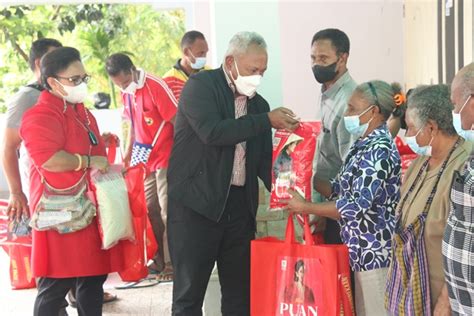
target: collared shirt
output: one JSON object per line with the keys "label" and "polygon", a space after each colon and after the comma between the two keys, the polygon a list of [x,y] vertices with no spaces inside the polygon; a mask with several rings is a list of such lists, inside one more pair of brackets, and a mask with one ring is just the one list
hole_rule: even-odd
{"label": "collared shirt", "polygon": [[[245,160],[246,152],[246,141],[241,143],[237,144],[235,149],[233,169],[231,181],[231,185],[240,186],[245,186],[246,170],[246,158]],[[226,71],[223,66],[223,70],[228,84],[234,93],[235,105],[235,118],[237,119],[247,114],[247,96],[236,95],[236,88],[229,77]]]}
{"label": "collared shirt", "polygon": [[[182,68],[181,63],[181,59],[178,60],[175,65],[168,71],[167,71],[163,77],[163,79],[167,84],[172,91],[176,99],[179,100],[182,90],[185,84],[189,78],[189,74]],[[205,70],[209,70],[209,67],[205,66],[204,68],[199,70],[198,72]]]}
{"label": "collared shirt", "polygon": [[339,221],[341,228],[341,239],[349,248],[350,265],[354,271],[366,271],[381,268],[388,267],[390,262],[391,242],[395,224],[395,209],[400,197],[400,191],[401,163],[398,151],[391,137],[386,124],[383,124],[363,139],[357,140],[350,149],[344,164],[336,178],[332,182],[332,194],[331,199],[335,199],[337,209],[341,217]]}
{"label": "collared shirt", "polygon": [[453,313],[464,315],[474,315],[474,309],[473,303],[474,293],[474,274],[468,272],[473,270],[474,263],[472,259],[474,251],[474,195],[471,193],[474,192],[474,152],[471,152],[470,158],[466,161],[463,172],[455,172],[452,183],[450,202],[450,212],[444,235],[442,246],[442,251],[444,258],[444,270],[449,290],[450,303]]}
{"label": "collared shirt", "polygon": [[354,137],[346,130],[343,118],[344,113],[346,110],[348,102],[353,92],[357,85],[350,75],[348,71],[339,78],[330,88],[322,92],[320,101],[321,111],[322,131],[318,138],[316,156],[315,160],[316,164],[315,177],[320,179],[329,180],[335,177],[342,165],[351,145],[355,142],[356,138]]}

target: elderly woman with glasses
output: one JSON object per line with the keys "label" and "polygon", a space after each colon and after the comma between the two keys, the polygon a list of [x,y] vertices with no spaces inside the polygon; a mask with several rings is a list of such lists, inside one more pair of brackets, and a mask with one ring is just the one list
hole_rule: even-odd
{"label": "elderly woman with glasses", "polygon": [[289,211],[308,214],[313,214],[338,220],[341,230],[341,238],[349,249],[350,265],[355,275],[355,304],[357,315],[386,315],[384,304],[384,293],[387,271],[390,262],[391,240],[394,227],[395,209],[399,199],[400,173],[400,156],[387,127],[386,121],[397,107],[395,101],[401,93],[399,85],[393,85],[380,81],[371,81],[358,86],[351,97],[344,118],[345,128],[358,139],[352,146],[339,173],[331,183],[316,181],[316,189],[332,201],[315,204],[304,200],[298,193],[291,191],[292,199],[287,202]]}
{"label": "elderly woman with glasses", "polygon": [[453,176],[457,171],[461,171],[473,145],[458,136],[454,127],[451,113],[453,109],[448,86],[442,85],[417,87],[409,97],[406,118],[407,127],[406,140],[411,149],[420,156],[408,168],[402,187],[400,202],[397,209],[397,218],[393,244],[393,254],[388,276],[386,292],[386,306],[391,315],[451,315],[448,293],[443,268],[442,241],[450,209],[450,190]]}
{"label": "elderly woman with glasses", "polygon": [[[20,134],[31,159],[30,182],[30,201],[33,231],[32,260],[32,275],[38,278],[38,292],[34,308],[34,315],[58,315],[69,288],[76,287],[76,296],[79,315],[102,315],[103,285],[109,272],[116,271],[116,265],[111,260],[111,253],[101,249],[101,242],[94,207],[85,200],[79,200],[89,208],[77,208],[89,216],[80,227],[70,231],[64,228],[68,220],[67,215],[74,213],[66,210],[44,212],[38,213],[39,205],[49,205],[45,210],[52,210],[53,199],[44,193],[52,188],[64,196],[69,189],[75,187],[88,188],[89,169],[97,169],[105,173],[108,168],[104,140],[100,136],[95,118],[84,106],[83,102],[87,95],[87,84],[89,77],[86,73],[78,51],[70,47],[62,47],[48,53],[41,60],[41,80],[46,89],[41,94],[36,105],[25,113],[20,130]],[[63,203],[61,207],[68,203],[65,199],[59,199]],[[53,230],[53,222],[57,224]],[[75,199],[71,193],[70,199]]]}

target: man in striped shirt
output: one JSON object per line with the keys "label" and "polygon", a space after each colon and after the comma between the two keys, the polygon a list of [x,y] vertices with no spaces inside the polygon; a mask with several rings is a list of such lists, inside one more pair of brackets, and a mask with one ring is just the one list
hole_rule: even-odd
{"label": "man in striped shirt", "polygon": [[163,78],[173,92],[176,99],[179,100],[181,92],[190,75],[198,72],[202,70],[207,69],[206,64],[206,57],[208,50],[208,44],[203,34],[198,31],[188,31],[182,36],[181,45],[182,56],[176,63],[163,77]]}
{"label": "man in striped shirt", "polygon": [[[110,56],[106,63],[106,69],[112,81],[120,88],[124,106],[124,115],[130,118],[131,124],[124,161],[125,165],[134,162],[145,162],[149,173],[145,181],[145,192],[149,217],[159,248],[151,268],[159,272],[158,280],[162,282],[172,280],[173,274],[168,248],[166,228],[168,191],[166,175],[173,142],[174,122],[177,109],[177,101],[172,92],[161,78],[152,75],[141,69],[135,67],[130,58],[124,54],[118,53]],[[137,149],[145,146],[151,147],[151,153],[145,158],[144,152]]]}

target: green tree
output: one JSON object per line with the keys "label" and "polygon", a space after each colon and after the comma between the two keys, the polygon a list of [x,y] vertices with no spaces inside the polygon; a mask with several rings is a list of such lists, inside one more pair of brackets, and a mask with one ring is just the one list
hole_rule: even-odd
{"label": "green tree", "polygon": [[21,6],[7,7],[0,11],[0,69],[0,111],[4,101],[3,96],[9,97],[22,85],[32,77],[27,64],[27,53],[32,41],[41,37],[52,37],[61,41],[64,45],[77,47],[80,51],[87,70],[94,79],[90,85],[90,92],[107,92],[111,94],[115,106],[117,92],[105,72],[105,59],[111,54],[117,52],[128,52],[137,66],[141,67],[154,74],[161,75],[172,66],[180,53],[179,46],[179,41],[184,31],[184,14],[183,10],[157,11],[148,5],[96,5],[32,6]]}

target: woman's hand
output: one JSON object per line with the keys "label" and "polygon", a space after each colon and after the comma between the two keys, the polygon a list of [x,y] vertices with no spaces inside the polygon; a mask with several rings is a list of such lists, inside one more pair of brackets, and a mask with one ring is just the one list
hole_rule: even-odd
{"label": "woman's hand", "polygon": [[20,192],[21,193],[10,193],[10,197],[7,209],[7,214],[11,220],[15,220],[19,221],[24,217],[28,218],[29,216],[29,208],[27,199],[24,193]]}
{"label": "woman's hand", "polygon": [[451,311],[448,292],[447,285],[445,284],[439,296],[434,308],[433,315],[434,316],[449,316],[451,315]]}
{"label": "woman's hand", "polygon": [[107,132],[105,134],[104,132],[101,136],[104,142],[106,147],[110,147],[109,146],[112,140],[115,140],[116,145],[119,146],[120,142],[119,138],[115,135],[111,133]]}
{"label": "woman's hand", "polygon": [[108,159],[104,156],[91,156],[90,164],[90,168],[99,170],[100,172],[105,173],[107,172],[109,168],[109,164]]}
{"label": "woman's hand", "polygon": [[290,194],[291,198],[287,200],[282,200],[282,203],[287,204],[287,210],[291,212],[302,213],[306,212],[305,211],[306,205],[307,203],[305,199],[297,192],[293,190],[289,189],[288,192]]}

